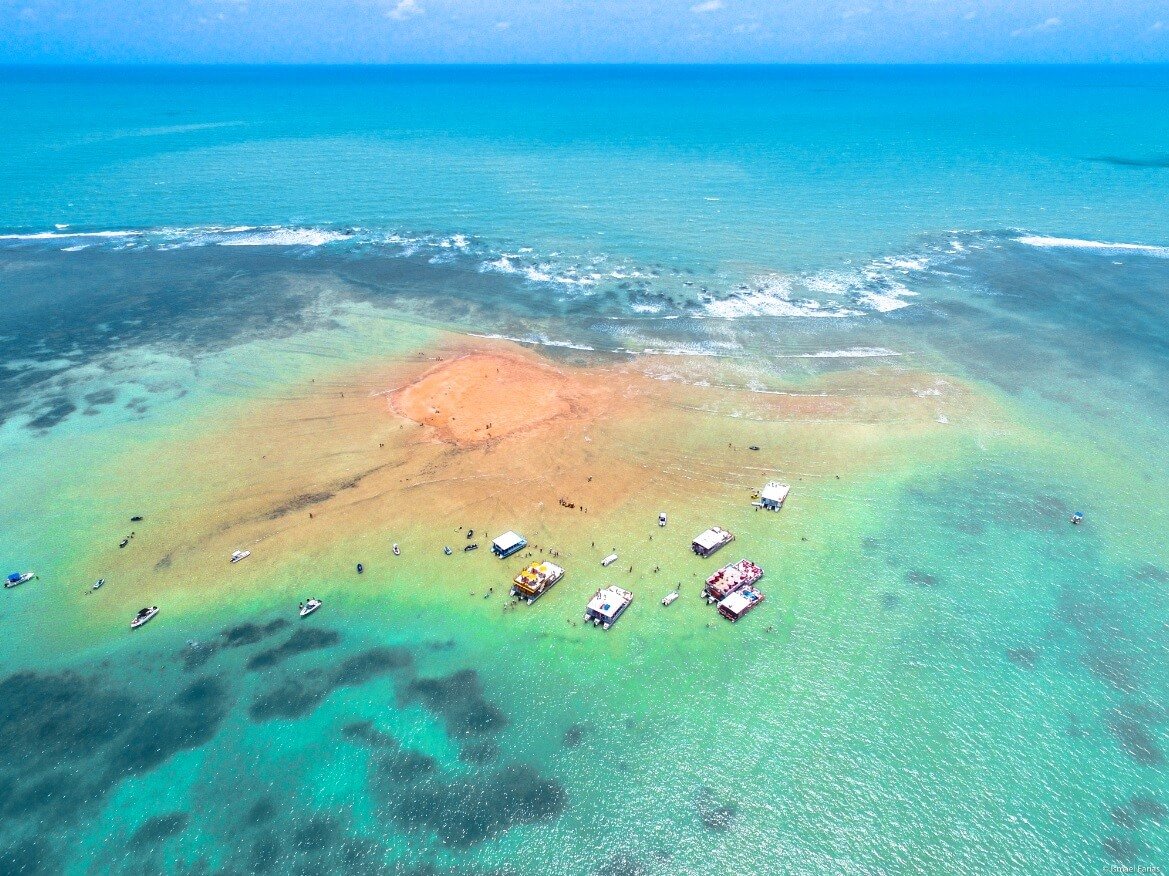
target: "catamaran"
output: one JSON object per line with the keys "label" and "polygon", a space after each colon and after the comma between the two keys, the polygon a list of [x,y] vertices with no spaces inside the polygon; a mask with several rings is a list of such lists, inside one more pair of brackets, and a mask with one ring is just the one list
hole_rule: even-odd
{"label": "catamaran", "polygon": [[547,561],[537,563],[532,563],[519,572],[513,580],[514,584],[510,592],[511,596],[525,600],[530,606],[564,576],[564,568]]}
{"label": "catamaran", "polygon": [[609,630],[631,603],[633,596],[632,592],[614,585],[597,591],[586,607],[584,618],[585,622],[591,622],[595,626],[600,626],[605,630]]}

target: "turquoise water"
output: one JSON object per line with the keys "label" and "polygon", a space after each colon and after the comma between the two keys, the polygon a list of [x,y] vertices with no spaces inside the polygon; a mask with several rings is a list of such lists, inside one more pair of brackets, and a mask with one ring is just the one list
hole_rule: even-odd
{"label": "turquoise water", "polygon": [[[1169,435],[1169,69],[1155,68],[919,68],[177,69],[0,71],[0,343],[0,558],[14,568],[36,567],[44,580],[2,594],[0,668],[0,872],[789,873],[1097,873],[1112,865],[1164,867],[1169,838],[1169,565],[1164,444]],[[198,581],[138,638],[124,637],[125,622],[167,567],[85,598],[76,576],[97,577],[133,503],[152,502],[173,528],[203,488],[175,457],[175,483],[124,463],[251,400],[281,398],[298,379],[425,350],[437,330],[515,339],[560,362],[653,362],[674,381],[695,373],[670,362],[707,362],[749,390],[805,388],[888,373],[923,376],[911,386],[940,431],[929,442],[888,413],[824,426],[821,454],[806,451],[796,425],[695,406],[693,441],[726,435],[742,446],[766,428],[765,461],[798,484],[788,509],[763,523],[719,484],[670,495],[676,555],[713,506],[767,570],[768,602],[740,625],[713,624],[691,597],[656,615],[655,578],[636,578],[647,597],[604,639],[570,626],[587,583],[567,581],[528,615],[476,597],[455,607],[402,592],[407,576],[370,564],[371,593],[350,593],[339,578],[357,533],[255,574],[237,594],[200,606]],[[283,620],[307,583],[329,608],[303,629]],[[458,588],[482,591],[497,568],[471,554],[458,569]],[[628,555],[642,565],[693,577],[693,567],[643,546]],[[858,458],[839,480],[823,459]],[[963,406],[955,382],[981,401]]]}

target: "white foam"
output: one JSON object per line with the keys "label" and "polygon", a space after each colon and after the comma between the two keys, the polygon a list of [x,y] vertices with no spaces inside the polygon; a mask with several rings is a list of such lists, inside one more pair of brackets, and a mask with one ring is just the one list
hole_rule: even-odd
{"label": "white foam", "polygon": [[1169,247],[1165,246],[1128,243],[1121,243],[1035,235],[1025,235],[1014,239],[1018,243],[1039,248],[1068,248],[1090,250],[1112,253],[1119,252],[1135,252],[1169,259]]}
{"label": "white foam", "polygon": [[829,350],[810,353],[784,355],[779,358],[800,358],[823,359],[848,358],[875,358],[898,357],[903,355],[896,351],[878,347],[862,347],[840,350]]}
{"label": "white foam", "polygon": [[273,229],[255,230],[240,234],[232,234],[216,242],[223,246],[301,246],[316,247],[350,238],[349,234],[321,229],[307,228],[271,228]]}
{"label": "white foam", "polygon": [[79,232],[45,231],[46,232],[7,234],[0,235],[0,240],[36,240],[59,239],[88,238],[121,238],[142,236],[140,231],[109,231]]}
{"label": "white foam", "polygon": [[523,337],[511,336],[494,333],[485,333],[467,332],[469,336],[487,339],[504,340],[516,343],[549,347],[565,348],[583,351],[594,351],[595,347],[568,341],[552,340],[543,335]]}

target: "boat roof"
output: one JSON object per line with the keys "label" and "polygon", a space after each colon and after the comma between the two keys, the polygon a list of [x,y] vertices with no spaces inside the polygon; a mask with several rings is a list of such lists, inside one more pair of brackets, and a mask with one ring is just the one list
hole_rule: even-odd
{"label": "boat roof", "polygon": [[704,549],[709,549],[717,546],[725,541],[729,533],[718,527],[712,527],[703,532],[693,540],[693,543]]}
{"label": "boat roof", "polygon": [[543,561],[538,563],[532,563],[527,566],[516,576],[517,580],[520,578],[530,576],[538,576],[548,578],[563,574],[564,571],[562,567],[547,561]]}
{"label": "boat roof", "polygon": [[766,499],[778,501],[783,501],[789,493],[790,489],[788,485],[773,481],[766,484],[763,488],[760,494],[762,499]]}
{"label": "boat roof", "polygon": [[493,540],[493,547],[502,551],[506,551],[520,545],[526,544],[526,540],[522,536],[515,532],[510,530]]}
{"label": "boat roof", "polygon": [[612,617],[625,605],[630,601],[632,595],[621,587],[611,586],[597,592],[588,604],[588,610],[606,617]]}
{"label": "boat roof", "polygon": [[718,604],[737,615],[761,599],[762,593],[753,587],[745,587],[729,595]]}

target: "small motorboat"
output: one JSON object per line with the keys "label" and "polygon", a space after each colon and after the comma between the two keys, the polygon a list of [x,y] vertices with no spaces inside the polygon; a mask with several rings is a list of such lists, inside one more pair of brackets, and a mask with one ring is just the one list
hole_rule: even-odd
{"label": "small motorboat", "polygon": [[358,574],[362,574],[364,570],[364,567],[362,563],[357,563],[356,568],[356,570]]}
{"label": "small motorboat", "polygon": [[132,621],[130,627],[132,630],[140,627],[150,621],[153,617],[157,615],[160,609],[156,605],[148,608],[142,608]]}
{"label": "small motorboat", "polygon": [[232,564],[237,563],[250,556],[252,551],[248,550],[236,550],[231,554],[230,561]]}
{"label": "small motorboat", "polygon": [[396,556],[399,556],[401,552],[398,544],[394,543],[392,547],[393,554]]}
{"label": "small motorboat", "polygon": [[679,592],[675,590],[676,591],[672,591],[662,598],[661,603],[665,607],[670,605],[679,598]]}
{"label": "small motorboat", "polygon": [[124,537],[119,544],[119,548],[123,548],[127,546],[129,542],[129,537]]}
{"label": "small motorboat", "polygon": [[618,555],[615,552],[602,559],[601,564],[603,567],[607,567],[613,563],[618,559]]}
{"label": "small motorboat", "polygon": [[1083,522],[1084,518],[1084,514],[1080,511],[1076,511],[1071,515],[1070,522],[1074,525],[1078,525]]}
{"label": "small motorboat", "polygon": [[453,551],[450,546],[444,546],[443,553],[448,556],[452,555]]}
{"label": "small motorboat", "polygon": [[311,614],[317,610],[322,606],[323,602],[315,598],[311,598],[300,604],[299,612],[299,616],[303,618]]}
{"label": "small motorboat", "polygon": [[100,578],[92,585],[92,589],[95,590],[100,589],[105,583],[105,578]]}
{"label": "small motorboat", "polygon": [[473,529],[469,529],[466,534],[466,537],[468,540],[474,537],[474,531]]}
{"label": "small motorboat", "polygon": [[667,524],[667,516],[664,512],[660,512],[658,518],[658,523],[660,527],[665,527]]}
{"label": "small motorboat", "polygon": [[18,586],[31,580],[36,577],[35,572],[30,571],[22,573],[16,572],[10,573],[5,580],[4,587],[9,588]]}
{"label": "small motorboat", "polygon": [[760,449],[761,448],[757,445],[751,445],[750,444],[749,449],[753,451],[759,451]]}
{"label": "small motorboat", "polygon": [[130,518],[131,522],[141,522],[145,519],[140,515],[135,515]]}
{"label": "small motorboat", "polygon": [[466,552],[477,550],[479,546],[476,542],[465,546],[463,550]]}

